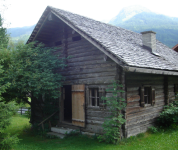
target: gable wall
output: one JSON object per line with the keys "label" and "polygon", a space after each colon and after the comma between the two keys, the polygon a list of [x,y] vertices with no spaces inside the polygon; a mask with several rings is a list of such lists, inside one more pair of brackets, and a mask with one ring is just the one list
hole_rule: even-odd
{"label": "gable wall", "polygon": [[[77,41],[72,41],[72,37],[75,37],[79,35],[79,34],[75,32],[69,27],[64,24],[63,25],[63,29],[60,28],[56,33],[51,40],[50,45],[50,46],[54,46],[56,41],[62,41],[62,45],[60,46],[59,47],[58,51],[60,51],[62,55],[61,57],[64,57],[71,56],[71,58],[67,60],[67,68],[63,70],[58,70],[62,75],[66,77],[64,85],[68,85],[81,84],[85,84],[85,87],[90,86],[96,86],[104,88],[107,88],[108,85],[112,83],[112,81],[118,78],[119,69],[115,62],[111,61],[110,59],[106,61],[104,60],[105,54],[98,49],[87,41],[87,40],[82,37],[81,36],[81,40]],[[110,115],[110,114],[107,107],[105,110],[102,110],[98,107],[89,107],[86,103],[86,127],[80,129],[83,131],[94,133],[102,133],[103,131],[101,126],[103,123],[105,119],[105,117]],[[105,96],[108,96],[112,94],[108,92]]]}
{"label": "gable wall", "polygon": [[[53,46],[56,41],[62,41],[63,45],[59,46],[59,50],[63,55],[64,56],[71,56],[71,58],[67,60],[67,67],[66,69],[62,71],[62,75],[66,77],[66,81],[65,84],[104,84],[111,83],[111,81],[115,79],[116,73],[116,65],[117,64],[112,61],[104,61],[105,54],[103,53],[95,47],[82,37],[80,38],[83,38],[79,41],[72,41],[72,37],[78,36],[79,34],[75,32],[76,33],[72,34],[73,30],[69,27],[68,26],[64,26],[64,28],[62,32],[56,31],[56,36],[55,34],[50,45]],[[58,71],[61,73],[61,70]]]}

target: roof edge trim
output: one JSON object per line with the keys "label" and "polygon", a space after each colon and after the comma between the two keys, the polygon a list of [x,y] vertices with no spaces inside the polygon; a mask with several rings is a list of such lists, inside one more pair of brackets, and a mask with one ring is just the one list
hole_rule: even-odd
{"label": "roof edge trim", "polygon": [[130,72],[143,73],[159,74],[164,75],[176,75],[177,77],[178,73],[178,72],[172,71],[161,70],[153,69],[142,68],[134,67],[124,67],[124,71],[126,72]]}

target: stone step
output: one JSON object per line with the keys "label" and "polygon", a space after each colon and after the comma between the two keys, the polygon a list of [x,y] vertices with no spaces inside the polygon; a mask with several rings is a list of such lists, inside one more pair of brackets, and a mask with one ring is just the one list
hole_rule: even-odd
{"label": "stone step", "polygon": [[50,135],[58,137],[62,139],[66,136],[63,134],[58,133],[54,132],[48,132],[47,135]]}
{"label": "stone step", "polygon": [[73,129],[60,127],[51,127],[51,131],[54,132],[58,133],[63,134],[63,135],[68,134],[73,131],[76,131]]}
{"label": "stone step", "polygon": [[80,130],[80,127],[75,126],[70,124],[71,125],[67,124],[58,124],[58,127],[67,128],[75,130]]}

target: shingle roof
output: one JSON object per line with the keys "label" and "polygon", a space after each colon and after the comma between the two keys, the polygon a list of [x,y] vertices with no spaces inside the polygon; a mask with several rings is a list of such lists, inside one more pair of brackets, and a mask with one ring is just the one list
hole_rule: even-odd
{"label": "shingle roof", "polygon": [[173,50],[169,48],[165,45],[158,41],[156,41],[156,51],[159,55],[159,56],[152,53],[143,46],[142,41],[142,35],[119,27],[114,26],[91,19],[75,14],[62,10],[52,7],[46,7],[49,8],[58,15],[64,19],[70,24],[71,24],[78,29],[80,29],[85,34],[89,36],[102,46],[109,51],[115,56],[121,60],[128,66],[132,66],[146,68],[151,68],[165,70],[172,70],[178,71],[178,53]]}

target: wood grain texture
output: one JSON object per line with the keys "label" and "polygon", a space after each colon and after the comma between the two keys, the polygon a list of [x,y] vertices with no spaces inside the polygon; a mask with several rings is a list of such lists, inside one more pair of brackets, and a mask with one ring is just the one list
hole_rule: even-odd
{"label": "wood grain texture", "polygon": [[85,85],[72,85],[72,124],[78,126],[85,127],[85,106],[84,108],[85,104]]}

